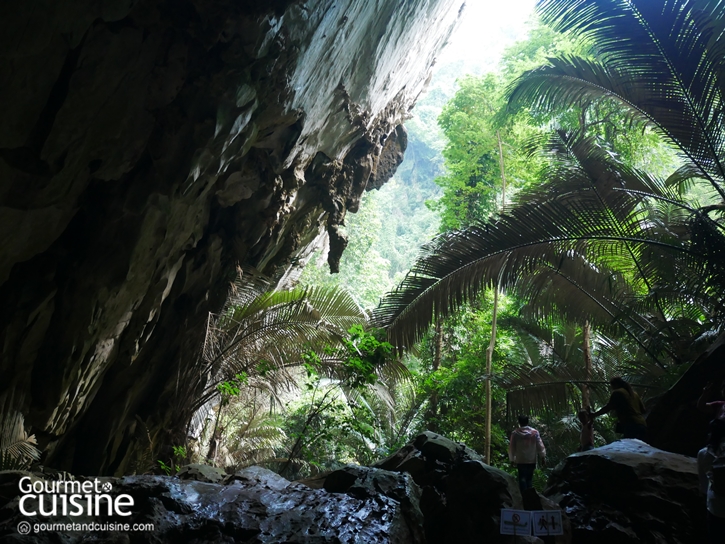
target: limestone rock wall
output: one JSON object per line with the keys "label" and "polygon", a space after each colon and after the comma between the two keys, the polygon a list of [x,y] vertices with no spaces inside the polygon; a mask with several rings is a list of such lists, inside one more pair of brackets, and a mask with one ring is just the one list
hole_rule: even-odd
{"label": "limestone rock wall", "polygon": [[0,391],[5,409],[20,409],[49,455],[48,464],[86,474],[124,473],[159,443],[180,443],[186,400],[198,391],[199,379],[193,370],[208,311],[220,309],[236,264],[253,265],[270,274],[306,257],[313,242],[326,232],[330,237],[330,266],[334,270],[347,242],[339,228],[348,210],[354,212],[369,181],[378,187],[393,173],[406,144],[401,124],[424,86],[435,57],[460,16],[461,0],[274,0],[266,3],[243,0],[31,0],[0,6],[0,98],[5,106],[0,123]]}
{"label": "limestone rock wall", "polygon": [[706,445],[709,421],[715,416],[714,408],[702,412],[697,407],[700,396],[704,394],[704,390],[710,383],[713,387],[710,395],[705,394],[704,401],[720,400],[721,385],[725,380],[725,366],[723,362],[725,355],[725,335],[721,334],[705,353],[698,357],[673,386],[656,399],[647,417],[648,430],[647,441],[656,447],[669,451],[695,457],[700,448]]}

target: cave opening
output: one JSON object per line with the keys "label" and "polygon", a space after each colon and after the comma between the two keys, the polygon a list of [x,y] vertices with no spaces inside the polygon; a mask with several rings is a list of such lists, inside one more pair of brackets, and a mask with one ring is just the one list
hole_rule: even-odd
{"label": "cave opening", "polygon": [[[7,106],[0,123],[0,504],[0,541],[39,542],[107,537],[121,541],[348,542],[496,542],[530,515],[529,535],[565,542],[705,541],[706,515],[718,518],[722,364],[724,167],[722,8],[705,0],[512,0],[504,4],[455,0],[280,0],[269,3],[232,0],[81,0],[0,7],[0,94]],[[84,495],[43,489],[60,481]],[[104,497],[109,515],[90,509]]]}

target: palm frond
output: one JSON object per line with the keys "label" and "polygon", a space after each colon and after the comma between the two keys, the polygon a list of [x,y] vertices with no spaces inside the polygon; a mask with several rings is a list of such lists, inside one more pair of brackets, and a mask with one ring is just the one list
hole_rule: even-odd
{"label": "palm frond", "polygon": [[216,383],[242,373],[251,374],[263,364],[266,372],[273,370],[293,381],[287,370],[291,367],[302,363],[301,355],[310,349],[321,353],[328,344],[338,342],[350,327],[363,321],[366,316],[349,294],[339,288],[319,287],[286,291],[259,291],[263,287],[269,287],[256,275],[256,284],[250,287],[241,281],[236,282],[227,308],[218,316],[211,321],[206,346],[207,368],[218,376]]}
{"label": "palm frond", "polygon": [[725,139],[723,105],[725,85],[721,40],[724,14],[720,3],[703,0],[668,0],[661,2],[646,0],[543,0],[538,7],[543,20],[557,30],[573,33],[592,44],[592,57],[563,57],[550,60],[548,65],[524,74],[511,88],[509,105],[513,108],[530,105],[548,111],[565,109],[573,106],[584,107],[601,100],[613,100],[628,109],[632,116],[653,125],[684,153],[692,166],[710,181],[721,197],[725,197],[724,177]]}
{"label": "palm frond", "polygon": [[506,392],[507,420],[519,414],[539,415],[545,411],[550,411],[554,413],[570,413],[572,404],[568,385],[564,382],[550,382],[552,383],[539,384],[509,389]]}
{"label": "palm frond", "polygon": [[539,187],[520,193],[510,211],[487,223],[441,235],[424,248],[423,254],[397,289],[387,295],[373,315],[374,323],[387,327],[391,339],[398,348],[414,343],[434,319],[444,316],[476,297],[480,290],[495,283],[504,288],[516,290],[543,314],[554,304],[573,322],[592,317],[602,323],[618,322],[636,335],[654,328],[648,315],[633,315],[626,302],[649,292],[668,270],[692,269],[702,265],[702,250],[695,250],[683,233],[691,229],[690,208],[679,214],[665,214],[662,207],[644,205],[650,200],[666,202],[674,195],[664,183],[633,169],[624,167],[606,147],[592,138],[558,133],[547,149],[556,159],[547,173],[548,180]]}
{"label": "palm frond", "polygon": [[587,387],[595,405],[603,405],[609,397],[609,379],[615,375],[625,376],[640,392],[643,397],[660,391],[659,381],[666,375],[663,369],[647,360],[636,360],[636,353],[629,352],[621,341],[597,332],[592,336],[593,367],[587,372],[584,361],[581,330],[570,323],[551,327],[544,327],[520,318],[509,318],[505,323],[519,333],[517,345],[529,354],[524,363],[507,365],[503,373],[495,378],[496,384],[506,391],[507,415],[511,417],[519,413],[541,415],[547,412],[561,416],[574,413],[581,408],[583,387]]}
{"label": "palm frond", "polygon": [[25,431],[23,415],[19,412],[5,412],[0,419],[0,470],[26,469],[30,467],[32,463],[40,459],[40,451],[37,447],[37,442],[34,435],[30,435]]}

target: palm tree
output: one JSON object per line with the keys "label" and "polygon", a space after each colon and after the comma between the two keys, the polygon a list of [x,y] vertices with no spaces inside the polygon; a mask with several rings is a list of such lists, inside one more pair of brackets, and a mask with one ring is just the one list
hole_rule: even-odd
{"label": "palm tree", "polygon": [[[323,353],[325,348],[338,342],[347,336],[347,330],[354,325],[365,322],[366,315],[345,291],[333,288],[275,289],[272,280],[251,269],[240,270],[231,286],[227,302],[220,314],[209,314],[206,339],[196,365],[187,369],[184,374],[176,377],[177,386],[172,400],[179,422],[187,428],[181,437],[189,435],[198,437],[209,419],[217,420],[220,412],[217,408],[224,395],[220,387],[250,388],[259,392],[273,403],[278,401],[279,393],[294,387],[306,353],[320,352],[322,372],[333,375],[342,371],[337,357]],[[149,436],[149,449],[156,450],[156,437]]]}
{"label": "palm tree", "polygon": [[[692,314],[692,299],[675,296],[686,285],[692,295],[700,282],[698,303],[715,293],[702,274],[705,258],[693,249],[692,240],[682,234],[691,227],[690,216],[698,211],[684,202],[677,202],[675,192],[663,182],[620,163],[607,148],[591,138],[559,133],[548,148],[554,160],[546,175],[547,181],[538,187],[520,193],[508,212],[485,224],[443,234],[430,243],[401,285],[384,299],[373,318],[387,327],[394,344],[401,346],[412,345],[435,317],[447,315],[495,280],[504,288],[515,290],[543,315],[555,312],[572,321],[583,323],[587,318],[601,325],[614,323],[656,360],[665,349],[674,360],[680,356],[666,345],[654,343],[665,333],[676,341],[683,331],[673,326],[671,316]],[[707,310],[718,313],[718,305]],[[648,205],[648,199],[655,199],[655,205]]]}
{"label": "palm tree", "polygon": [[549,64],[524,74],[515,84],[510,97],[510,105],[525,105],[538,109],[562,111],[573,106],[589,106],[602,101],[614,101],[628,113],[632,119],[651,123],[665,137],[680,150],[688,162],[687,168],[710,183],[724,199],[725,123],[722,112],[725,83],[725,43],[720,39],[725,27],[725,14],[718,2],[707,0],[666,0],[659,2],[644,0],[542,0],[538,7],[543,21],[559,31],[573,33],[591,46],[591,56],[572,56],[550,59]]}
{"label": "palm tree", "polygon": [[[484,224],[442,235],[429,244],[402,284],[384,299],[373,318],[388,328],[391,341],[400,348],[414,343],[432,322],[476,297],[482,288],[495,284],[518,292],[543,315],[555,313],[579,324],[589,320],[628,335],[650,359],[661,364],[691,360],[693,339],[710,337],[719,331],[725,315],[722,294],[725,289],[725,241],[721,219],[723,205],[698,205],[683,196],[690,185],[702,179],[720,199],[725,195],[725,119],[723,115],[725,83],[725,40],[719,39],[725,29],[725,15],[716,2],[697,0],[653,2],[646,0],[543,0],[538,7],[543,20],[558,30],[573,33],[589,46],[589,55],[552,58],[547,65],[523,75],[511,89],[509,108],[526,106],[552,113],[580,110],[578,131],[560,131],[545,148],[552,160],[542,185],[521,194],[507,212]],[[616,105],[620,113],[637,126],[651,126],[679,150],[685,165],[665,180],[624,165],[606,143],[592,135],[593,113],[605,104]]]}
{"label": "palm tree", "polygon": [[311,351],[322,354],[321,361],[329,372],[335,372],[336,358],[325,355],[325,348],[342,340],[350,328],[365,322],[366,316],[364,312],[347,292],[339,288],[319,287],[297,288],[289,290],[272,288],[270,280],[252,271],[241,272],[233,285],[227,304],[221,314],[209,316],[204,352],[205,363],[201,371],[210,375],[206,393],[198,400],[203,404],[209,396],[216,396],[216,386],[241,374],[250,376],[257,375],[275,377],[278,384],[295,382],[290,372],[304,363],[304,354]]}
{"label": "palm tree", "polygon": [[[305,373],[316,376],[326,389],[334,389],[350,401],[361,400],[362,390],[366,390],[371,401],[387,401],[393,411],[390,389],[409,376],[407,369],[397,358],[386,357],[381,353],[368,354],[370,335],[362,328],[367,316],[347,292],[335,287],[310,287],[287,290],[273,288],[272,281],[251,270],[240,271],[221,314],[209,316],[206,340],[198,365],[191,374],[178,380],[187,387],[178,401],[192,414],[189,435],[202,438],[200,454],[229,465],[270,459],[286,438],[276,415],[293,392],[300,387]],[[368,358],[364,363],[355,360],[363,351]]]}
{"label": "palm tree", "polygon": [[219,465],[223,466],[229,472],[235,472],[240,469],[252,465],[262,465],[276,460],[276,450],[282,448],[287,438],[282,426],[279,414],[275,413],[270,404],[271,395],[268,391],[251,386],[243,388],[238,396],[224,411],[224,441],[214,439],[210,434],[218,430],[210,428],[200,438],[200,448],[214,441],[217,445],[214,457]]}
{"label": "palm tree", "polygon": [[[511,90],[510,108],[526,104],[536,109],[559,111],[578,106],[584,111],[598,104],[612,102],[624,110],[631,121],[649,124],[679,150],[685,165],[668,180],[668,186],[684,188],[696,181],[705,181],[719,198],[713,205],[683,206],[682,195],[676,192],[662,195],[654,204],[686,216],[680,236],[687,240],[687,249],[699,259],[701,277],[685,285],[674,276],[657,287],[664,297],[692,296],[705,310],[698,315],[697,305],[690,305],[691,312],[682,314],[679,325],[721,317],[721,292],[724,285],[725,243],[722,221],[723,199],[725,195],[725,119],[723,115],[725,83],[725,46],[721,38],[725,29],[725,13],[717,3],[706,0],[670,0],[660,3],[643,0],[577,1],[545,0],[539,5],[543,20],[559,31],[572,32],[591,45],[591,56],[552,59],[548,65],[524,74]],[[719,331],[719,323],[709,329]]]}
{"label": "palm tree", "polygon": [[630,351],[627,343],[598,331],[591,335],[591,367],[585,364],[586,353],[583,347],[586,328],[549,319],[545,323],[531,321],[521,317],[508,317],[501,324],[519,333],[514,350],[518,364],[507,365],[496,383],[506,391],[507,420],[511,420],[513,414],[524,413],[541,416],[548,412],[556,414],[570,414],[595,402],[601,407],[609,397],[608,379],[613,375],[626,375],[632,378],[636,387],[645,393],[659,392],[662,381],[667,379],[666,371],[652,362],[640,361],[634,363],[637,353]]}

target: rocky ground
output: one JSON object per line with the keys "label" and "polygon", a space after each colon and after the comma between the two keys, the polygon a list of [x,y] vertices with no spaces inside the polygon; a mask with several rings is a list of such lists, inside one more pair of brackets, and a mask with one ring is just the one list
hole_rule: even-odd
{"label": "rocky ground", "polygon": [[[666,452],[634,440],[623,440],[591,451],[572,455],[556,468],[543,495],[533,492],[522,496],[512,475],[483,463],[475,451],[428,431],[374,467],[351,466],[308,480],[292,482],[256,466],[228,476],[217,469],[196,465],[185,467],[174,477],[144,475],[99,479],[100,484],[111,484],[110,496],[128,495],[134,500],[130,516],[24,516],[19,510],[18,480],[27,477],[36,482],[49,477],[16,471],[0,473],[0,543],[213,543],[394,543],[398,544],[446,543],[512,543],[514,538],[499,535],[501,508],[563,510],[565,535],[543,541],[534,537],[517,537],[519,542],[568,544],[629,543],[689,544],[706,541],[704,500],[699,496],[695,459]],[[153,531],[57,531],[33,532],[37,524],[53,522],[153,524]],[[37,499],[27,499],[23,507],[36,512]],[[21,522],[28,522],[31,534],[20,535]],[[77,482],[96,480],[78,477]]]}

